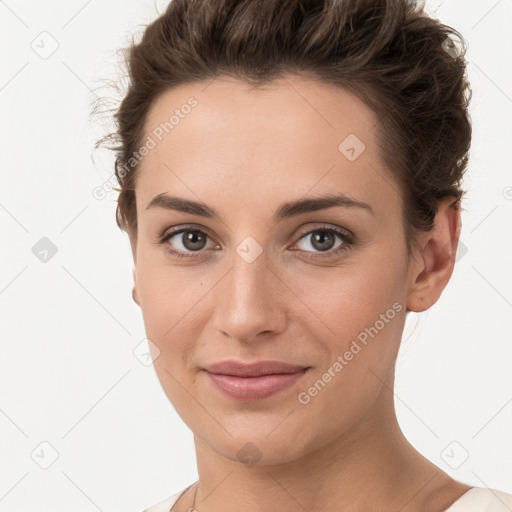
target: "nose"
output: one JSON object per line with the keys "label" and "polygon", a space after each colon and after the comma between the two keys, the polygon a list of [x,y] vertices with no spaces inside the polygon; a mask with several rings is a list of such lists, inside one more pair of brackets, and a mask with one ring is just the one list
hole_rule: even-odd
{"label": "nose", "polygon": [[232,338],[241,342],[251,342],[270,338],[284,331],[287,320],[286,305],[284,293],[286,289],[278,275],[277,271],[271,267],[265,252],[249,263],[236,253],[233,255],[231,269],[216,287],[215,310],[213,317],[213,326],[226,337]]}

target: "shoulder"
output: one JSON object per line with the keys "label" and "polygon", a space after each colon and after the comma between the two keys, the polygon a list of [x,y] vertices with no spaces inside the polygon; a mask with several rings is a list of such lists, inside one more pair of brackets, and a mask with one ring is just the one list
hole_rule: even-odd
{"label": "shoulder", "polygon": [[477,487],[473,487],[448,508],[445,512],[510,512],[512,509],[512,495],[495,489]]}
{"label": "shoulder", "polygon": [[185,492],[186,490],[194,484],[191,485],[167,498],[155,504],[148,508],[143,510],[142,512],[169,512],[172,507]]}

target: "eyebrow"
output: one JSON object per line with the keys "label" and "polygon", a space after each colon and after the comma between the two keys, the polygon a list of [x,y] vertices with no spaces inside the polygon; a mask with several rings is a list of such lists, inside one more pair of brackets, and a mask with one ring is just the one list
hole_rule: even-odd
{"label": "eyebrow", "polygon": [[[285,203],[280,206],[273,215],[273,220],[277,223],[287,218],[302,214],[321,210],[334,207],[353,208],[358,208],[375,215],[374,211],[369,204],[362,202],[342,193],[338,193],[314,197],[310,197]],[[146,209],[159,208],[178,211],[213,219],[221,220],[221,216],[217,210],[201,203],[161,193],[154,197],[149,203]]]}

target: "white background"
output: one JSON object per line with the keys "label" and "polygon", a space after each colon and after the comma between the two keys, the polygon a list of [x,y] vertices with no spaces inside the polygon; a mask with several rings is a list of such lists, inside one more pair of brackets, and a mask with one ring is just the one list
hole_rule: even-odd
{"label": "white background", "polygon": [[[116,192],[101,201],[94,198],[91,191],[113,175],[113,156],[91,152],[95,139],[106,131],[87,117],[94,95],[110,94],[100,86],[105,78],[119,79],[115,50],[128,44],[130,35],[163,11],[167,2],[144,0],[79,0],[34,2],[11,0],[0,2],[0,104],[1,108],[0,197],[1,254],[0,275],[1,400],[0,511],[140,511],[197,480],[193,437],[167,400],[151,366],[144,366],[132,353],[145,337],[142,316],[131,296],[132,262],[128,238],[115,225]],[[470,165],[465,184],[470,190],[464,204],[461,252],[452,279],[438,303],[421,315],[410,314],[397,370],[396,399],[400,424],[415,447],[454,478],[476,486],[488,486],[512,493],[512,175],[510,169],[512,105],[512,1],[437,0],[426,4],[444,22],[458,29],[468,41],[469,76],[473,89],[472,114],[474,133]],[[50,238],[58,252],[44,264],[31,251],[42,237]],[[55,53],[43,60],[33,48],[45,37],[45,49],[59,43]],[[59,455],[47,470],[39,465],[51,463],[53,450]]]}

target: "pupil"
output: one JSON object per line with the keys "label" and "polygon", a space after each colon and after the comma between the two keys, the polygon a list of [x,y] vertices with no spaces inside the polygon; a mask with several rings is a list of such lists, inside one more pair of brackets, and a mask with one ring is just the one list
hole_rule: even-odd
{"label": "pupil", "polygon": [[[318,231],[313,237],[313,244],[317,249],[322,250],[327,250],[332,248],[334,242],[334,238],[333,234],[325,231]],[[327,247],[325,245],[327,239]],[[319,247],[318,245],[319,242]]]}

